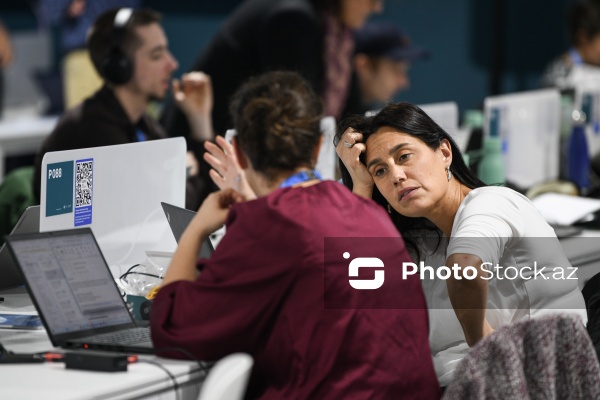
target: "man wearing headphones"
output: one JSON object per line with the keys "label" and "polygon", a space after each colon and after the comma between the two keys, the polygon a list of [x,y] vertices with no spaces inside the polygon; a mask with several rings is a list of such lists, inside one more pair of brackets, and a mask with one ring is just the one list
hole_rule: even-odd
{"label": "man wearing headphones", "polygon": [[[160,23],[160,15],[150,10],[125,8],[104,12],[94,23],[88,35],[87,46],[94,66],[104,81],[103,87],[80,104],[63,114],[56,127],[46,140],[37,156],[34,189],[39,202],[40,196],[41,162],[45,152],[130,143],[167,137],[162,127],[145,112],[151,101],[164,99],[168,91],[173,73],[178,67],[178,62],[169,51],[167,39]],[[204,141],[212,138],[212,127],[210,121],[212,105],[212,88],[209,77],[203,73],[193,72],[182,77],[181,81],[175,80],[173,85],[175,98],[192,127],[194,140],[187,143],[191,146],[202,146]],[[201,181],[197,175],[197,160],[189,155],[191,170],[186,197],[186,206],[195,208],[201,195]]]}

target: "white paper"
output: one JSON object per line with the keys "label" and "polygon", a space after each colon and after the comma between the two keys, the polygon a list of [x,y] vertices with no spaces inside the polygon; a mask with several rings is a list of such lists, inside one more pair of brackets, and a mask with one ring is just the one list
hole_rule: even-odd
{"label": "white paper", "polygon": [[532,199],[532,202],[546,220],[549,223],[561,225],[570,225],[588,215],[600,209],[600,200],[555,193],[546,193]]}

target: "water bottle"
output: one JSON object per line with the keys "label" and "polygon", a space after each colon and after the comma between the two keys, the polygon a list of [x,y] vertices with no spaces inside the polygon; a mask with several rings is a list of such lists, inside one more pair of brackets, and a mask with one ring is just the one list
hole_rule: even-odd
{"label": "water bottle", "polygon": [[567,150],[567,178],[577,184],[580,190],[581,194],[585,195],[590,186],[590,160],[587,141],[585,131],[585,122],[586,118],[585,114],[576,110],[572,112],[574,121],[571,134],[569,138]]}
{"label": "water bottle", "polygon": [[484,138],[483,147],[483,157],[478,168],[478,176],[485,184],[504,184],[505,178],[505,174],[503,154],[503,142],[500,136],[500,109],[494,108],[490,110],[489,129],[489,135]]}
{"label": "water bottle", "polygon": [[571,96],[567,94],[563,94],[561,97],[561,117],[559,151],[559,178],[564,180],[567,179],[568,174],[567,165],[568,145],[570,136],[572,131],[573,123],[572,113],[574,108],[573,105],[573,100]]}

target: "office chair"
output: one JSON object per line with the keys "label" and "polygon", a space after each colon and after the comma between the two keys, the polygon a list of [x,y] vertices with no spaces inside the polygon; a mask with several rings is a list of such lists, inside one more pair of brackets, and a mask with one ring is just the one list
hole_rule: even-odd
{"label": "office chair", "polygon": [[0,245],[4,244],[4,236],[9,234],[27,207],[36,204],[33,188],[33,184],[34,166],[24,166],[11,171],[4,179],[0,187]]}
{"label": "office chair", "polygon": [[233,353],[219,360],[215,364],[210,370],[201,388],[198,400],[242,400],[244,396],[253,364],[253,360],[251,356],[245,353]]}

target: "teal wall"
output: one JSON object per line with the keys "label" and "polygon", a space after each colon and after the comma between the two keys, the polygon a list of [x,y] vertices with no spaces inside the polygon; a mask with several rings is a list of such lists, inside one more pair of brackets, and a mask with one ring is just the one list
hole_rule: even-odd
{"label": "teal wall", "polygon": [[[481,107],[484,97],[493,94],[535,89],[544,64],[566,49],[565,12],[570,0],[548,0],[544,2],[521,0],[386,0],[386,13],[374,18],[394,21],[404,27],[414,42],[430,50],[432,55],[429,60],[417,62],[411,70],[411,89],[400,94],[397,99],[410,101],[418,104],[453,100],[458,102],[461,110]],[[241,0],[177,0],[169,2],[162,0],[145,0],[143,4],[163,13],[165,30],[169,38],[172,51],[180,63],[180,73],[187,70],[226,16]],[[0,16],[12,30],[35,29],[35,18],[29,6],[29,1],[5,0],[0,4]]]}

